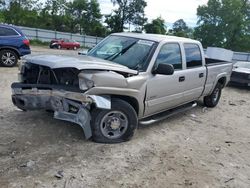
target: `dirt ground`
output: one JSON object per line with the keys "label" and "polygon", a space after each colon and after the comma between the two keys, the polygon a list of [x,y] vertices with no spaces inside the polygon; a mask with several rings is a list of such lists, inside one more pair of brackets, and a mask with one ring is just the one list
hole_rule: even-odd
{"label": "dirt ground", "polygon": [[[216,187],[245,188],[250,187],[250,90],[243,88],[228,87],[224,89],[219,105],[213,109],[205,109],[201,104],[192,110],[172,117],[164,121],[147,126],[140,126],[132,140],[125,143],[109,145],[99,144],[84,140],[82,131],[79,126],[66,122],[53,119],[52,114],[45,112],[23,112],[17,109],[11,102],[11,83],[17,80],[18,67],[6,68],[0,67],[0,184],[0,188],[11,187],[68,187],[104,187],[111,188],[115,187],[134,188],[146,187],[155,188],[174,188],[183,187],[212,188]],[[43,53],[69,54],[76,55],[77,51],[63,50],[48,50],[44,48],[32,48],[34,54]]]}

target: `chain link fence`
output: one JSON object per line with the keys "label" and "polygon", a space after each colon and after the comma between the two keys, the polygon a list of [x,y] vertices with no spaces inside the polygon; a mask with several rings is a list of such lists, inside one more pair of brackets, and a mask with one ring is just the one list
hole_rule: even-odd
{"label": "chain link fence", "polygon": [[62,38],[75,40],[81,44],[81,46],[88,47],[90,48],[94,46],[102,40],[104,38],[94,36],[84,35],[70,33],[55,31],[42,29],[19,26],[22,30],[25,35],[30,39],[36,39],[45,42],[50,42],[52,38],[53,39],[57,39]]}

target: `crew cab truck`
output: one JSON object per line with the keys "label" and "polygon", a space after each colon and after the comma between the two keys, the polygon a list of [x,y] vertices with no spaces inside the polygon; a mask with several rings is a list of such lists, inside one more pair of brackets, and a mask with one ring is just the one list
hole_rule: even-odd
{"label": "crew cab truck", "polygon": [[21,67],[19,78],[19,82],[12,84],[12,100],[17,107],[23,110],[52,110],[55,118],[72,122],[80,125],[83,129],[86,139],[92,138],[93,141],[105,143],[116,143],[129,140],[133,135],[139,123],[146,124],[155,122],[181,111],[194,107],[197,100],[203,99],[206,107],[215,107],[219,101],[222,89],[229,81],[233,63],[210,59],[206,59],[200,42],[189,39],[170,36],[148,34],[116,33],[107,37],[85,55],[74,57],[47,55],[27,56]]}

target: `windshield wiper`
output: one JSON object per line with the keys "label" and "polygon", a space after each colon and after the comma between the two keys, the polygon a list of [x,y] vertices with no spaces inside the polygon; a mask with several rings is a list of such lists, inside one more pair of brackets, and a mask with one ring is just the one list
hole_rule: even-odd
{"label": "windshield wiper", "polygon": [[125,53],[133,46],[138,42],[136,41],[132,43],[128,46],[120,51],[121,52],[115,53],[111,55],[106,58],[105,59],[105,60],[109,60],[112,61],[113,60],[120,55],[124,54]]}

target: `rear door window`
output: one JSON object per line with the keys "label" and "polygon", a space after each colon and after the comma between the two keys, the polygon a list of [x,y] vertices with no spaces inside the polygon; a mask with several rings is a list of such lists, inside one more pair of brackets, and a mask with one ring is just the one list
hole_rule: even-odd
{"label": "rear door window", "polygon": [[179,44],[177,43],[168,43],[163,45],[157,57],[156,62],[157,65],[161,63],[162,64],[172,64],[175,70],[181,70],[182,68],[182,58]]}
{"label": "rear door window", "polygon": [[12,28],[0,27],[0,36],[18,36],[19,34],[13,29]]}
{"label": "rear door window", "polygon": [[186,56],[186,60],[187,68],[191,68],[198,67],[202,66],[202,58],[200,49],[198,45],[196,44],[184,44],[184,47]]}

